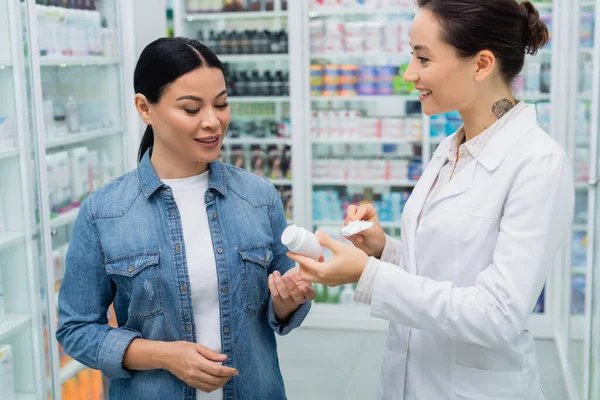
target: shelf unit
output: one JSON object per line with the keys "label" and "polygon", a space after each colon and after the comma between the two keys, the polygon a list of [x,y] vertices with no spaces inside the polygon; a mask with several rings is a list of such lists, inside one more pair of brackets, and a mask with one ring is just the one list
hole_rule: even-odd
{"label": "shelf unit", "polygon": [[56,67],[83,67],[90,66],[113,65],[117,65],[121,62],[119,58],[97,56],[75,57],[63,56],[65,57],[40,57],[40,65],[43,67],[47,67],[51,66]]}

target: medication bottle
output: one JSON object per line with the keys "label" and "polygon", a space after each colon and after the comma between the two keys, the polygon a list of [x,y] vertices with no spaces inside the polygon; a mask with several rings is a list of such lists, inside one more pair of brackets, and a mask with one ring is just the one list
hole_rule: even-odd
{"label": "medication bottle", "polygon": [[314,234],[304,228],[299,227],[295,225],[289,225],[284,231],[281,238],[282,243],[292,252],[300,254],[316,260],[323,254],[323,248]]}

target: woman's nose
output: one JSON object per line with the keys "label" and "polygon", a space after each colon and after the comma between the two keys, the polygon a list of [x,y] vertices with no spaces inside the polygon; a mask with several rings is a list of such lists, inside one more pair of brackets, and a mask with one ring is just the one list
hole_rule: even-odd
{"label": "woman's nose", "polygon": [[416,72],[411,71],[410,67],[404,72],[403,77],[404,81],[407,82],[417,82],[419,79],[419,74]]}

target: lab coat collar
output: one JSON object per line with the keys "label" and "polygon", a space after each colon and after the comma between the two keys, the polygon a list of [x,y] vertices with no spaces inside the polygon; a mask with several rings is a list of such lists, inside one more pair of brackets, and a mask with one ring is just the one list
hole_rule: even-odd
{"label": "lab coat collar", "polygon": [[[507,156],[513,146],[537,124],[537,116],[535,106],[530,104],[526,104],[512,116],[510,120],[506,121],[504,126],[500,130],[481,151],[475,153],[474,157],[486,170],[490,172],[497,168]],[[446,154],[451,144],[452,138],[456,136],[458,131],[442,141],[434,156],[442,156]],[[459,129],[463,129],[462,125]]]}

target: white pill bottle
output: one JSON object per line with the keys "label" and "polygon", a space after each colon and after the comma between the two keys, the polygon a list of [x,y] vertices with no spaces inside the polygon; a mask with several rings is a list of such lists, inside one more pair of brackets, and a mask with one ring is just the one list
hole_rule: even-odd
{"label": "white pill bottle", "polygon": [[306,229],[293,224],[287,227],[284,231],[281,238],[282,243],[292,252],[303,255],[315,260],[318,260],[323,253],[323,248],[314,234]]}

